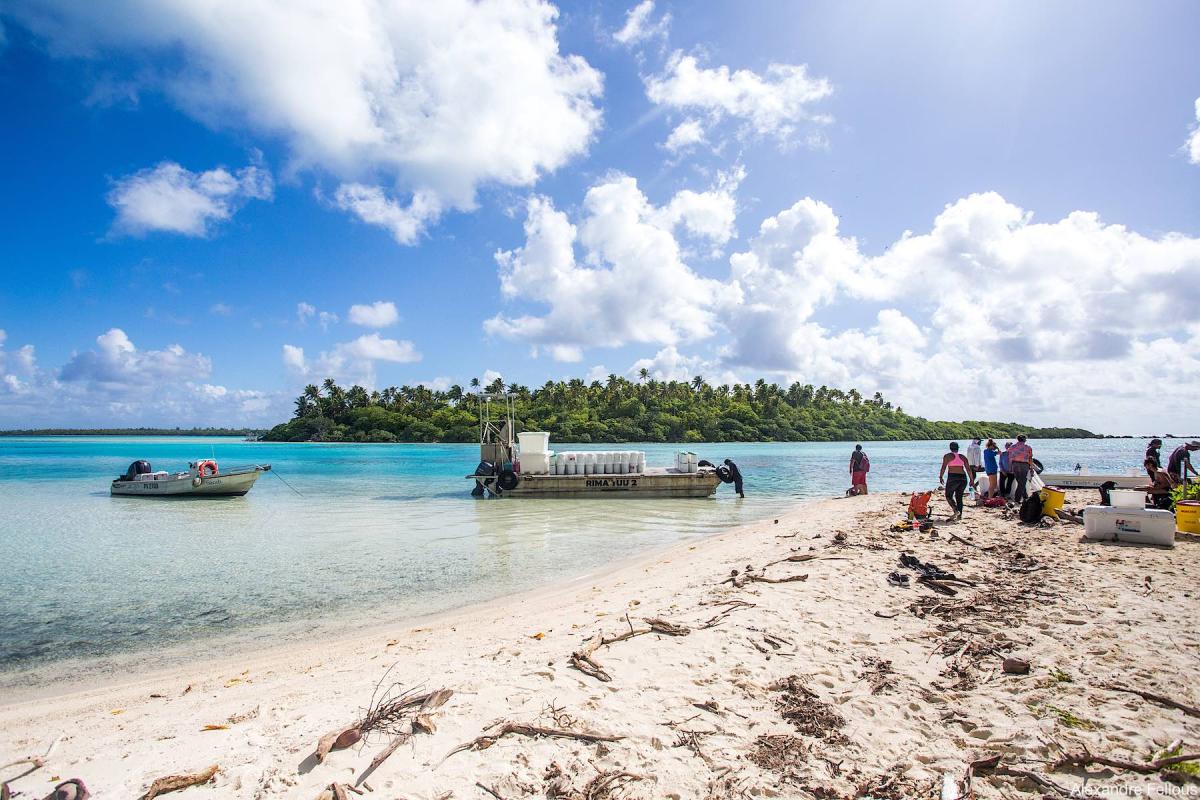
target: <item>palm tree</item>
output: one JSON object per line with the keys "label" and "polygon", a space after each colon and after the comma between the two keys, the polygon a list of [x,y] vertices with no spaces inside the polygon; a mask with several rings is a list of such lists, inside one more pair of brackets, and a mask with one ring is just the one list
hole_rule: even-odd
{"label": "palm tree", "polygon": [[639,369],[638,374],[639,380],[644,383],[649,380],[650,374],[649,369],[644,367]]}
{"label": "palm tree", "polygon": [[699,391],[701,387],[705,385],[705,381],[702,375],[697,375],[693,377],[691,382],[691,386],[695,391]]}

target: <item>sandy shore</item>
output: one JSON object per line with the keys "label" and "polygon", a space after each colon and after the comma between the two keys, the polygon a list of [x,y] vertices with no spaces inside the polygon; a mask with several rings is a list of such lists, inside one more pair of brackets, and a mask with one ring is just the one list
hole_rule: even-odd
{"label": "sandy shore", "polygon": [[[44,766],[10,783],[17,796],[41,798],[61,779],[80,777],[98,798],[138,798],[157,777],[219,767],[212,781],[171,796],[183,798],[315,798],[332,783],[354,784],[391,739],[379,732],[318,762],[311,756],[321,735],[356,724],[381,680],[423,693],[445,687],[454,695],[421,719],[435,730],[411,736],[356,788],[380,798],[519,798],[939,797],[946,774],[962,793],[969,762],[999,755],[999,769],[979,769],[970,787],[977,798],[1063,796],[1084,785],[1095,796],[1200,796],[1200,781],[1180,773],[1143,775],[1119,767],[1059,765],[1066,755],[1084,753],[1141,763],[1182,739],[1186,752],[1200,751],[1200,716],[1106,686],[1119,685],[1199,706],[1200,629],[1196,626],[1200,541],[1181,534],[1174,550],[1082,542],[1078,526],[1028,527],[999,511],[968,508],[965,520],[924,533],[891,530],[908,501],[896,494],[809,503],[781,517],[675,547],[590,580],[336,643],[313,642],[252,659],[205,664],[106,688],[0,707],[0,763],[51,751]],[[903,549],[958,576],[948,597],[922,584],[895,588],[885,580]],[[496,736],[505,721],[561,732],[561,737],[531,737],[527,728]],[[1004,674],[1004,657],[1028,659],[1029,675]],[[1067,506],[1091,502],[1095,492],[1078,492]],[[395,730],[410,730],[412,713],[398,719]],[[618,739],[585,742],[587,733]],[[471,749],[452,751],[488,733]]]}

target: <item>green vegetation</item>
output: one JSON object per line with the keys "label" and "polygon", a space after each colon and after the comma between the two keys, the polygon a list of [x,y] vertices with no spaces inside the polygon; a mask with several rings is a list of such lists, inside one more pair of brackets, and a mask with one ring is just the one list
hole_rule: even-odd
{"label": "green vegetation", "polygon": [[[605,382],[575,380],[548,382],[538,389],[496,381],[481,390],[488,392],[508,391],[514,398],[518,430],[544,430],[560,443],[584,442],[818,441],[964,439],[974,435],[1010,438],[1023,431],[1034,438],[1092,438],[1092,432],[1071,428],[1036,429],[1014,423],[984,422],[936,422],[908,415],[876,393],[871,399],[857,393],[796,383],[786,388],[765,381],[712,387],[699,375],[689,382],[652,380],[644,369],[637,383],[612,374]],[[359,386],[344,389],[328,378],[321,387],[310,384],[296,400],[294,419],[271,429],[264,439],[275,441],[430,442],[477,442],[477,394],[481,391],[478,379],[466,390],[457,385],[443,391],[407,386],[370,392]]]}
{"label": "green vegetation", "polygon": [[128,428],[92,429],[50,428],[50,429],[0,430],[0,436],[48,436],[55,435],[68,436],[95,435],[118,436],[244,436],[256,432],[245,428]]}
{"label": "green vegetation", "polygon": [[1094,730],[1098,727],[1093,721],[1079,717],[1067,710],[1057,706],[1047,704],[1040,706],[1034,705],[1029,707],[1036,716],[1043,718],[1052,716],[1065,727],[1086,730]]}
{"label": "green vegetation", "polygon": [[[1165,768],[1167,770],[1182,773],[1194,777],[1200,777],[1200,762],[1190,761],[1176,764]],[[1156,755],[1154,755],[1148,760],[1153,761],[1183,755],[1183,746],[1182,742],[1176,742],[1174,746],[1161,751]]]}

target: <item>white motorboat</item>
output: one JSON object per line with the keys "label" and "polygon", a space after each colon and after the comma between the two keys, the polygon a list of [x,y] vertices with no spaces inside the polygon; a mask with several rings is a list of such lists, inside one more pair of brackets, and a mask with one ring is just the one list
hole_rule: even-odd
{"label": "white motorboat", "polygon": [[199,498],[233,496],[243,496],[249,491],[260,476],[271,469],[271,465],[250,465],[221,469],[214,459],[191,462],[187,471],[179,472],[154,471],[149,462],[141,460],[132,463],[125,474],[112,481],[110,489],[111,495],[120,496],[181,498]]}
{"label": "white motorboat", "polygon": [[1148,483],[1149,479],[1145,471],[1130,470],[1126,475],[1114,474],[1093,474],[1084,466],[1074,471],[1066,473],[1056,473],[1042,472],[1040,476],[1045,485],[1068,489],[1100,488],[1105,483],[1112,482],[1119,489],[1132,489]]}

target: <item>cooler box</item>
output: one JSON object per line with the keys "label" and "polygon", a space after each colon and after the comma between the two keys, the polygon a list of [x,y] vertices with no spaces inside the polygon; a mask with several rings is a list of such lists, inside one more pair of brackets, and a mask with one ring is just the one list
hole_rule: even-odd
{"label": "cooler box", "polygon": [[1110,491],[1110,500],[1113,507],[1122,508],[1145,508],[1146,504],[1146,493],[1142,491],[1125,489],[1114,489]]}
{"label": "cooler box", "polygon": [[1095,540],[1108,540],[1173,547],[1175,530],[1175,517],[1173,512],[1155,509],[1124,508],[1107,506],[1089,506],[1084,509],[1084,538]]}
{"label": "cooler box", "polygon": [[518,440],[521,453],[524,457],[531,454],[544,453],[548,452],[550,434],[545,432],[524,432],[518,434]]}

